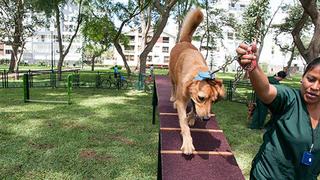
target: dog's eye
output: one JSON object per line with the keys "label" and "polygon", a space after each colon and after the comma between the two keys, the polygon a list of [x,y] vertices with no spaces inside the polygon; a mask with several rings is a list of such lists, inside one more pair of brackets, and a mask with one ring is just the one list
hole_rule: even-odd
{"label": "dog's eye", "polygon": [[205,97],[199,96],[198,97],[199,101],[203,102],[205,99]]}

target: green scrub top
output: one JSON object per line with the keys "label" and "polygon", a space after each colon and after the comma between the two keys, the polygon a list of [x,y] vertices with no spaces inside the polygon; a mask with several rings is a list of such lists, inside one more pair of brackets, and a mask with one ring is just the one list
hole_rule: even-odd
{"label": "green scrub top", "polygon": [[267,130],[263,137],[263,142],[258,153],[253,160],[250,179],[255,179],[262,180],[266,179],[279,180],[303,180],[316,179],[320,171],[320,130],[315,130],[315,140],[313,152],[313,162],[311,166],[307,166],[300,163],[304,151],[309,151],[312,143],[312,129],[308,111],[300,91],[285,86],[275,85],[277,92],[276,98],[274,100],[268,107],[272,113],[271,125]]}
{"label": "green scrub top", "polygon": [[275,76],[269,76],[268,79],[269,83],[272,84],[281,84],[278,82],[280,81],[276,79]]}
{"label": "green scrub top", "polygon": [[[268,109],[260,99],[256,97],[256,107],[253,113],[252,120],[249,126],[249,128],[254,129],[262,129],[264,126],[266,118],[268,114]],[[280,84],[278,80],[273,76],[269,76],[268,79],[269,83],[272,84]]]}

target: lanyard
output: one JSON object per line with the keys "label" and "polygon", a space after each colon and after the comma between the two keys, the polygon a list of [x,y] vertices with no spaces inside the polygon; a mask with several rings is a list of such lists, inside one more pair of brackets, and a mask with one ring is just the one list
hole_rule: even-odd
{"label": "lanyard", "polygon": [[317,136],[318,132],[317,134],[318,131],[319,123],[318,123],[315,129],[314,128],[313,130],[311,125],[312,135],[312,143],[310,147],[310,154],[313,150],[315,141],[316,141]]}

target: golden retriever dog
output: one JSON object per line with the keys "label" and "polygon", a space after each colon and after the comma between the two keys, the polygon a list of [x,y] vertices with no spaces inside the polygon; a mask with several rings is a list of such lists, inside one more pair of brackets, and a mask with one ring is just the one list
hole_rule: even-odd
{"label": "golden retriever dog", "polygon": [[[178,113],[181,132],[183,142],[182,143],[181,149],[184,154],[189,155],[195,150],[192,139],[189,126],[193,126],[195,122],[195,118],[198,117],[203,120],[210,120],[211,107],[212,103],[224,96],[224,90],[222,80],[215,79],[213,74],[210,71],[202,54],[198,51],[196,47],[191,44],[192,37],[197,27],[202,21],[204,17],[200,9],[196,9],[189,12],[186,17],[183,24],[179,41],[173,48],[170,53],[169,70],[169,75],[171,80],[172,86],[170,101],[172,101],[174,108],[176,108]],[[186,108],[191,99],[193,106],[187,116]]]}

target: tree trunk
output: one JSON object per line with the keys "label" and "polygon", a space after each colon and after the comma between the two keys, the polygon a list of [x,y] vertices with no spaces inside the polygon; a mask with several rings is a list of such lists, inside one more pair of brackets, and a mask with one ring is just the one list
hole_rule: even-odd
{"label": "tree trunk", "polygon": [[16,60],[14,53],[14,48],[16,47],[12,46],[13,51],[12,49],[11,52],[11,58],[9,66],[9,70],[8,71],[9,73],[13,73],[15,68]]}
{"label": "tree trunk", "polygon": [[56,12],[55,16],[56,22],[57,33],[59,48],[58,46],[59,50],[59,59],[57,64],[58,76],[58,77],[59,82],[62,78],[61,72],[62,73],[63,58],[64,60],[63,53],[62,35],[60,25],[61,27],[60,16],[60,10],[58,5],[56,6],[55,7],[55,12]]}
{"label": "tree trunk", "polygon": [[15,21],[14,30],[14,34],[12,46],[11,59],[9,68],[9,72],[14,72],[16,63],[17,60],[18,62],[18,50],[21,45],[21,38],[23,30],[23,23],[22,25],[23,19],[23,15],[24,11],[23,2],[22,0],[16,0],[17,4],[17,10],[15,13],[16,17],[14,21]]}
{"label": "tree trunk", "polygon": [[[317,2],[314,0],[300,0],[300,4],[301,3],[304,10],[304,12],[299,22],[297,23],[292,31],[292,34],[295,44],[301,55],[307,63],[311,62],[314,58],[318,57],[320,53],[320,13],[318,9]],[[307,22],[308,17],[309,15],[311,19],[314,26],[314,31],[313,36],[308,46],[308,48],[305,47],[301,39],[301,32],[304,26]]]}
{"label": "tree trunk", "polygon": [[122,58],[123,60],[123,62],[128,74],[128,77],[131,73],[131,71],[129,66],[126,60],[126,58],[119,43],[114,43],[115,46],[118,52]]}
{"label": "tree trunk", "polygon": [[[152,49],[155,44],[162,33],[164,28],[167,23],[168,19],[170,15],[170,12],[173,6],[176,4],[177,0],[171,0],[171,1],[167,3],[170,3],[163,6],[159,5],[159,1],[156,1],[155,4],[156,8],[161,12],[161,14],[158,25],[157,29],[155,30],[152,38],[148,43],[146,47],[140,55],[140,66],[139,73],[141,74],[145,74],[146,70],[146,60],[149,53]],[[162,6],[164,8],[161,8]]]}
{"label": "tree trunk", "polygon": [[81,10],[82,6],[82,0],[79,1],[78,15],[77,20],[77,25],[74,34],[73,34],[67,47],[65,48],[64,48],[62,43],[63,39],[62,40],[62,35],[60,27],[61,26],[60,17],[60,11],[59,6],[58,4],[55,8],[56,14],[56,21],[58,37],[59,47],[59,55],[60,55],[58,63],[58,80],[61,81],[62,79],[62,69],[63,63],[65,58],[69,52],[71,46],[78,32],[80,26],[82,22]]}
{"label": "tree trunk", "polygon": [[[141,47],[142,50],[145,49],[147,43],[148,37],[147,39],[148,35],[151,25],[151,7],[149,6],[146,10],[141,12],[140,16],[141,20],[141,25],[142,33],[141,31],[142,36]],[[139,68],[140,70],[140,61],[139,59],[135,68],[135,70],[136,72]]]}
{"label": "tree trunk", "polygon": [[286,69],[288,70],[286,70],[288,78],[289,77],[291,77],[291,71],[290,70],[292,62],[294,57],[295,46],[294,44],[291,51],[291,55],[289,61],[288,60],[287,65]]}
{"label": "tree trunk", "polygon": [[95,60],[96,56],[94,54],[91,59],[91,71],[94,71],[95,64]]}

